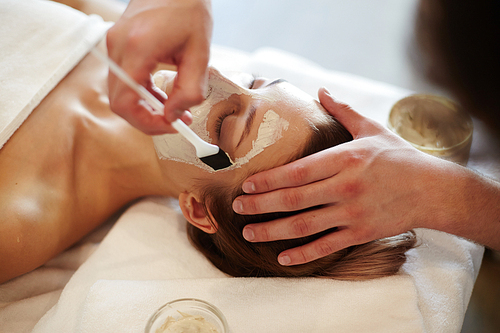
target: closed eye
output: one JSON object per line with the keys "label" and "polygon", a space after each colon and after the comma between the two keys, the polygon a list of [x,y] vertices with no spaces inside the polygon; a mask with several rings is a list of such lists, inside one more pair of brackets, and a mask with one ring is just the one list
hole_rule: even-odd
{"label": "closed eye", "polygon": [[232,108],[230,109],[219,116],[216,122],[215,127],[215,131],[217,135],[217,137],[220,137],[221,130],[222,124],[225,118],[235,113],[235,112],[234,108]]}

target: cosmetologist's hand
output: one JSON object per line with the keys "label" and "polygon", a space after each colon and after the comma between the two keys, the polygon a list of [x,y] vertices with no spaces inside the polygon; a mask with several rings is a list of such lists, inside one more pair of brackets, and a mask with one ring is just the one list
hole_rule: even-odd
{"label": "cosmetologist's hand", "polygon": [[292,163],[251,176],[243,183],[243,189],[247,194],[234,199],[233,208],[239,214],[254,214],[278,211],[294,211],[312,207],[316,208],[300,214],[269,222],[247,225],[242,233],[247,241],[260,242],[296,238],[314,234],[334,227],[338,229],[308,244],[282,252],[277,258],[282,265],[294,265],[309,262],[350,246],[402,233],[427,223],[438,223],[442,217],[456,209],[455,205],[449,202],[445,188],[455,189],[447,174],[465,169],[454,164],[427,155],[415,149],[403,140],[374,121],[360,115],[346,105],[336,102],[325,89],[320,89],[319,94],[321,104],[343,124],[353,136],[354,140],[303,158]]}
{"label": "cosmetologist's hand", "polygon": [[[151,135],[176,132],[169,124],[179,118],[190,125],[192,119],[187,109],[203,101],[207,83],[207,69],[212,28],[211,5],[210,0],[131,0],[123,15],[108,32],[107,43],[109,56],[140,84],[144,86],[165,104],[165,117],[151,114],[145,106],[139,103],[140,97],[110,72],[109,77],[109,96],[111,109],[141,131]],[[172,92],[168,98],[163,94],[154,90],[150,75],[160,62],[177,66],[178,74]]]}

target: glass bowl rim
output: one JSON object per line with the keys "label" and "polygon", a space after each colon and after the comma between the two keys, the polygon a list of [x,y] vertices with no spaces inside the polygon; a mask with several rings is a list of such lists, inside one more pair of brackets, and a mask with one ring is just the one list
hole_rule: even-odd
{"label": "glass bowl rim", "polygon": [[394,126],[390,123],[391,116],[396,106],[401,102],[408,99],[412,98],[416,98],[420,99],[427,98],[434,100],[442,99],[458,107],[460,106],[454,101],[449,98],[442,96],[430,94],[413,94],[400,99],[395,102],[391,108],[386,125],[388,129],[410,144],[414,147],[420,150],[424,150],[432,152],[444,152],[452,150],[465,144],[469,141],[473,135],[474,130],[474,126],[472,117],[466,111],[465,114],[468,118],[468,122],[470,125],[470,130],[467,136],[461,141],[449,147],[444,147],[440,148],[436,147],[428,147],[416,144],[404,138],[395,130]]}
{"label": "glass bowl rim", "polygon": [[184,302],[191,302],[198,303],[206,307],[206,311],[207,310],[212,313],[221,321],[224,331],[223,333],[228,333],[228,326],[227,321],[224,315],[221,310],[214,305],[206,301],[196,298],[179,298],[181,299],[176,299],[168,302],[159,307],[149,318],[147,324],[145,328],[145,333],[149,333],[152,327],[154,322],[168,306],[171,306],[176,304],[180,304]]}

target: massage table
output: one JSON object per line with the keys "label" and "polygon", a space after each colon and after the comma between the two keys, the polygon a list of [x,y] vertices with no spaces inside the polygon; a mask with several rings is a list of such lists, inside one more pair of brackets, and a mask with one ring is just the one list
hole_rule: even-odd
{"label": "massage table", "polygon": [[[186,236],[186,223],[175,199],[150,197],[133,203],[75,245],[36,270],[0,285],[0,332],[142,332],[151,314],[163,304],[178,298],[200,298],[217,306],[225,315],[232,332],[459,332],[482,260],[483,247],[467,240],[435,230],[417,229],[418,246],[408,252],[408,259],[398,274],[391,277],[359,282],[314,278],[232,278],[219,271],[200,253],[191,246]],[[350,105],[361,113],[385,125],[391,107],[396,101],[414,92],[345,73],[328,70],[295,55],[271,48],[260,49],[250,53],[213,45],[210,63],[223,72],[238,71],[254,73],[271,78],[283,78],[315,97],[319,87],[326,86],[336,98]],[[475,119],[475,130],[469,166],[499,180],[500,154],[484,125]]]}

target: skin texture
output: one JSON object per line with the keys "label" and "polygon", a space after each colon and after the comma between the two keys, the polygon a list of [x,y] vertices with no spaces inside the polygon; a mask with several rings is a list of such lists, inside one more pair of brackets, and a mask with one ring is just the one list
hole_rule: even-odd
{"label": "skin texture", "polygon": [[[144,86],[165,104],[165,116],[152,115],[149,110],[139,103],[140,97],[110,73],[109,78],[110,104],[112,110],[128,121],[137,128],[150,135],[176,132],[169,124],[178,118],[189,124],[192,119],[186,109],[202,102],[206,89],[206,77],[212,28],[211,5],[209,0],[132,0],[121,17],[109,31],[107,41],[109,56],[140,84]],[[150,74],[160,63],[168,64],[177,66],[179,75],[169,100],[153,91]]]}

